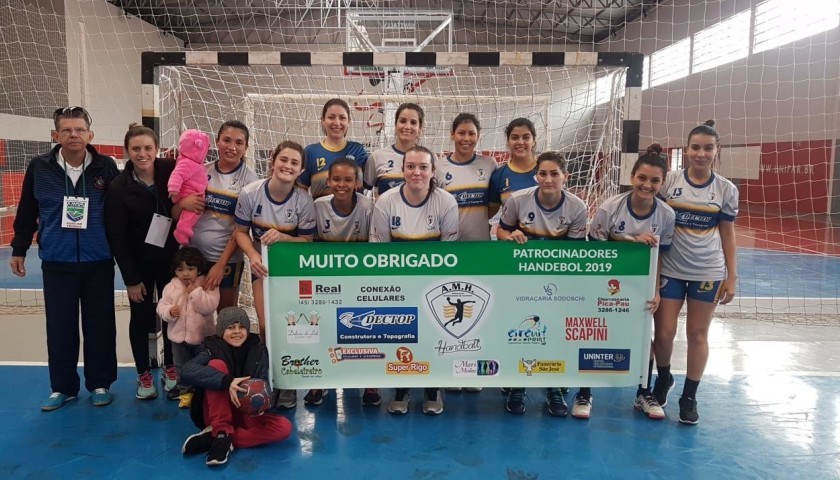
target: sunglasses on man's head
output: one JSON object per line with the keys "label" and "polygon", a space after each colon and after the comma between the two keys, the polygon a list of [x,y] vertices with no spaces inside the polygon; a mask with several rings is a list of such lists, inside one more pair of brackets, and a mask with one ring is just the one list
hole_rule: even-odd
{"label": "sunglasses on man's head", "polygon": [[80,106],[70,106],[68,107],[60,107],[54,111],[53,116],[54,120],[62,116],[68,116],[72,118],[85,118],[88,124],[92,124],[92,118],[88,111],[84,108]]}

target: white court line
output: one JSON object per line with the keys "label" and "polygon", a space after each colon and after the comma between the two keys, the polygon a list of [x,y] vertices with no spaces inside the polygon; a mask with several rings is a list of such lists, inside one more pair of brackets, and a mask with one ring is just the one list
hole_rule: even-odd
{"label": "white court line", "polygon": [[[48,363],[43,361],[0,361],[0,366],[31,366],[44,367],[48,366]],[[118,368],[123,368],[134,367],[134,362],[130,363],[117,363]],[[84,366],[84,362],[81,362],[76,365],[80,368]]]}
{"label": "white court line", "polygon": [[[724,377],[740,376],[761,377],[784,376],[809,377],[840,377],[840,371],[827,371],[823,372],[815,371],[787,371],[765,372],[733,371],[725,374],[717,373],[710,373],[704,374],[704,378],[713,377]],[[5,366],[31,366],[46,367],[48,362],[22,361],[0,361],[0,367]],[[123,368],[134,368],[134,363],[118,363],[118,367]],[[672,374],[685,375],[685,370],[672,370]],[[83,367],[84,363],[78,363],[77,367]],[[612,387],[603,387],[607,389]]]}

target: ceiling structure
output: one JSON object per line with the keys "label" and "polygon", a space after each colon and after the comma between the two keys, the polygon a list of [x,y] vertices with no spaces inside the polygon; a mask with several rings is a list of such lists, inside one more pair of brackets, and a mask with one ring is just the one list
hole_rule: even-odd
{"label": "ceiling structure", "polygon": [[[174,35],[183,40],[187,46],[210,46],[218,48],[230,48],[262,46],[281,49],[287,46],[308,45],[317,50],[345,50],[348,39],[347,15],[356,12],[397,12],[406,20],[403,25],[379,25],[397,38],[406,37],[406,32],[395,32],[402,28],[421,38],[427,38],[440,24],[413,20],[413,12],[421,12],[452,15],[448,35],[436,35],[423,48],[427,51],[445,51],[450,43],[464,47],[481,46],[497,49],[518,45],[544,46],[593,45],[603,41],[631,22],[638,21],[663,0],[462,0],[452,1],[430,0],[107,0],[129,14],[140,18],[168,34]],[[370,25],[368,31],[377,30],[377,25]]]}

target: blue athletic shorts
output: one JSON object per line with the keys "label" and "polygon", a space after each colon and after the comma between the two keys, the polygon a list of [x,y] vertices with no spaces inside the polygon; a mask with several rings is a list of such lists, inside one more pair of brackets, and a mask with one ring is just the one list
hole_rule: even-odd
{"label": "blue athletic shorts", "polygon": [[709,303],[717,303],[718,299],[718,295],[722,281],[691,281],[683,280],[661,275],[659,288],[660,298],[667,299],[682,300],[687,298]]}

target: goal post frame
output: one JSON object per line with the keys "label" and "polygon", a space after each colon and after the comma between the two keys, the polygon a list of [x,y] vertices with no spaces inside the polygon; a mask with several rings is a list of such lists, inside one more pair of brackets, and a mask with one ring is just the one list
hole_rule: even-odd
{"label": "goal post frame", "polygon": [[[620,162],[619,185],[629,185],[629,173],[639,154],[644,55],[639,53],[593,52],[245,52],[210,51],[150,52],[141,53],[142,123],[161,136],[161,115],[159,77],[159,67],[198,66],[286,66],[305,67],[326,66],[347,68],[356,67],[500,67],[508,66],[552,68],[571,67],[626,67],[620,142]],[[149,334],[151,360],[153,367],[161,364],[161,335],[158,331]]]}
{"label": "goal post frame", "polygon": [[624,94],[619,185],[629,185],[630,171],[639,154],[644,58],[643,54],[632,52],[463,52],[240,52],[214,51],[183,51],[179,52],[142,52],[141,61],[142,123],[160,135],[159,75],[157,67],[176,66],[244,66],[269,65],[302,67],[311,66],[360,67],[497,67],[506,66],[539,67],[623,67],[627,69]]}

